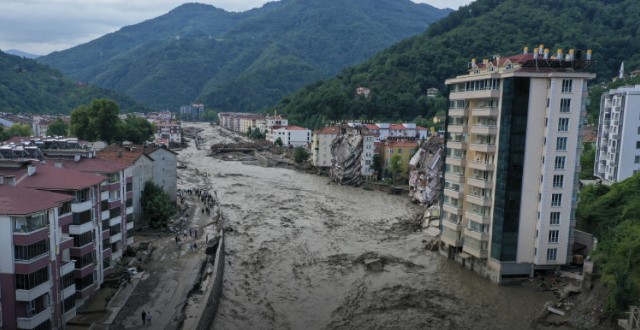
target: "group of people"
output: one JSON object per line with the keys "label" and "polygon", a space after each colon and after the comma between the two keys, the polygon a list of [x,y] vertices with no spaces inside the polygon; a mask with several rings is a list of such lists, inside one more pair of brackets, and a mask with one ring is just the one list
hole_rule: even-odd
{"label": "group of people", "polygon": [[143,309],[141,315],[143,325],[149,327],[147,326],[151,326],[152,316],[152,311],[148,311],[148,312]]}

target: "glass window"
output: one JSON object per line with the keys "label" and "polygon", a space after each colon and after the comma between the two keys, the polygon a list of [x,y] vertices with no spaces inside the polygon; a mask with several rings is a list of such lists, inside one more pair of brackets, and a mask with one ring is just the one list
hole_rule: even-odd
{"label": "glass window", "polygon": [[564,98],[560,100],[560,112],[567,113],[565,112],[570,112],[571,100],[572,99]]}
{"label": "glass window", "polygon": [[561,151],[566,151],[567,149],[567,137],[558,137],[557,140],[556,146],[556,150]]}
{"label": "glass window", "polygon": [[562,84],[562,93],[571,93],[572,91],[572,80],[570,79],[563,79]]}
{"label": "glass window", "polygon": [[558,207],[562,206],[562,194],[552,194],[551,206]]}
{"label": "glass window", "polygon": [[550,230],[549,233],[548,238],[548,242],[551,243],[556,243],[558,242],[559,234],[559,230]]}
{"label": "glass window", "polygon": [[555,159],[555,169],[564,169],[565,167],[565,163],[566,157],[564,156],[556,156]]}
{"label": "glass window", "polygon": [[562,175],[554,175],[553,178],[553,188],[562,188],[563,186],[563,182],[564,176]]}
{"label": "glass window", "polygon": [[555,261],[557,258],[557,248],[551,248],[547,249],[547,261]]}
{"label": "glass window", "polygon": [[551,212],[550,215],[550,224],[553,225],[559,225],[560,223],[560,212]]}
{"label": "glass window", "polygon": [[558,131],[563,132],[564,132],[568,131],[569,119],[570,118],[559,118],[558,127]]}

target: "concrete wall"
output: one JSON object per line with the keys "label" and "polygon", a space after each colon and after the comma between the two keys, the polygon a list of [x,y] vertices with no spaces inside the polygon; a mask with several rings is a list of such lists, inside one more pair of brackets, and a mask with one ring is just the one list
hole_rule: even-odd
{"label": "concrete wall", "polygon": [[225,241],[225,237],[224,230],[220,230],[221,238],[216,252],[213,270],[213,285],[201,317],[196,328],[198,330],[206,330],[211,329],[216,315],[223,289],[223,277],[225,261],[225,255],[224,251]]}

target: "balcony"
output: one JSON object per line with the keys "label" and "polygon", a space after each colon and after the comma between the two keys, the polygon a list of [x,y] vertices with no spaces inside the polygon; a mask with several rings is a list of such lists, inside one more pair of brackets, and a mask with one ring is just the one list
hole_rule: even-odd
{"label": "balcony", "polygon": [[462,124],[456,125],[458,124],[448,124],[447,127],[447,131],[450,133],[465,133],[467,130],[467,126]]}
{"label": "balcony", "polygon": [[126,226],[126,230],[130,230],[134,228],[134,222],[127,222]]}
{"label": "balcony", "polygon": [[487,125],[477,124],[479,125],[475,125],[471,126],[471,133],[474,134],[491,135],[495,135],[497,132],[497,126],[495,125]]}
{"label": "balcony", "polygon": [[445,187],[444,191],[444,195],[447,196],[457,199],[462,199],[464,195],[462,191],[458,191],[450,189],[446,189]]}
{"label": "balcony", "polygon": [[456,206],[444,203],[443,206],[443,210],[448,212],[452,214],[458,215],[462,215],[462,210],[461,206]]}
{"label": "balcony", "polygon": [[485,162],[478,160],[472,160],[474,161],[470,161],[467,163],[467,167],[474,169],[486,171],[493,171],[494,169],[494,163]]}
{"label": "balcony", "polygon": [[487,197],[483,197],[478,195],[471,194],[467,194],[466,197],[466,201],[467,201],[476,205],[481,206],[491,206],[492,202],[491,198]]}
{"label": "balcony", "polygon": [[458,223],[454,221],[450,221],[447,219],[443,219],[442,223],[443,227],[448,228],[454,231],[461,232],[462,232],[462,227],[463,229],[462,223]]}
{"label": "balcony", "polygon": [[79,235],[87,232],[94,229],[94,225],[92,221],[90,221],[80,225],[70,225],[69,228],[69,234],[75,235]]}
{"label": "balcony", "polygon": [[464,177],[462,174],[458,173],[455,174],[451,173],[445,173],[445,180],[454,183],[464,183]]}
{"label": "balcony", "polygon": [[39,313],[31,317],[17,317],[17,327],[21,329],[32,329],[50,319],[52,315],[52,306],[43,310]]}
{"label": "balcony", "polygon": [[51,283],[48,279],[47,281],[29,290],[20,289],[16,289],[16,301],[29,302],[49,292],[51,287]]}
{"label": "balcony", "polygon": [[69,249],[73,247],[74,241],[72,237],[63,235],[61,238],[60,249],[60,250],[64,250]]}
{"label": "balcony", "polygon": [[497,117],[498,113],[498,109],[494,107],[481,107],[479,108],[473,108],[472,111],[472,116],[481,117]]}
{"label": "balcony", "polygon": [[488,189],[493,187],[493,182],[490,180],[485,180],[484,178],[478,177],[470,177],[468,178],[467,179],[467,184],[471,185],[472,186],[484,189]]}
{"label": "balcony", "polygon": [[133,211],[133,206],[130,206],[126,208],[126,214],[132,214],[134,210]]}
{"label": "balcony", "polygon": [[93,203],[94,202],[90,199],[83,202],[71,203],[71,208],[73,213],[79,213],[84,212],[91,209]]}
{"label": "balcony", "polygon": [[484,215],[477,213],[469,211],[468,211],[466,212],[465,213],[465,217],[469,220],[470,220],[483,224],[489,224],[491,223],[491,219],[489,215]]}
{"label": "balcony", "polygon": [[449,96],[449,100],[459,100],[479,98],[498,98],[500,95],[500,91],[496,89],[485,89],[483,90],[464,90],[452,91]]}
{"label": "balcony", "polygon": [[474,144],[470,144],[469,149],[470,150],[478,152],[491,153],[495,153],[496,149],[496,145],[494,144],[480,143],[472,143]]}
{"label": "balcony", "polygon": [[118,225],[122,223],[122,216],[118,216],[109,220],[109,226],[113,226]]}
{"label": "balcony", "polygon": [[68,261],[60,267],[60,272],[61,276],[63,276],[70,273],[71,272],[75,269],[75,262],[72,261]]}
{"label": "balcony", "polygon": [[100,196],[100,200],[102,201],[110,199],[109,198],[109,191],[102,191]]}
{"label": "balcony", "polygon": [[451,230],[450,228],[444,227],[443,232],[441,236],[441,241],[449,246],[460,247],[463,245],[463,241],[460,237],[460,233],[459,231]]}
{"label": "balcony", "polygon": [[449,117],[466,117],[468,112],[469,111],[465,108],[450,108],[448,114]]}
{"label": "balcony", "polygon": [[446,165],[447,164],[459,166],[464,166],[465,164],[466,163],[464,158],[455,157],[453,156],[449,157],[449,156],[445,158]]}
{"label": "balcony", "polygon": [[463,252],[465,252],[477,258],[482,259],[486,259],[488,256],[488,250],[486,249],[477,249],[477,248],[466,245],[464,245],[463,248]]}
{"label": "balcony", "polygon": [[101,219],[103,220],[108,219],[110,218],[110,214],[109,210],[105,210],[101,212]]}
{"label": "balcony", "polygon": [[462,150],[466,149],[467,145],[466,142],[462,141],[447,141],[446,144],[446,148],[451,149],[457,149]]}
{"label": "balcony", "polygon": [[49,231],[48,225],[37,225],[24,225],[19,229],[14,229],[13,235],[13,239],[15,244],[24,245],[29,245],[42,240],[48,237]]}
{"label": "balcony", "polygon": [[63,289],[62,292],[63,299],[66,299],[74,295],[76,291],[76,287],[75,284],[72,284],[68,287]]}
{"label": "balcony", "polygon": [[133,244],[134,244],[134,237],[128,237],[127,240],[127,246],[129,246]]}
{"label": "balcony", "polygon": [[109,238],[111,244],[115,243],[115,242],[123,240],[122,239],[122,235],[121,233],[117,233]]}
{"label": "balcony", "polygon": [[483,233],[471,230],[467,228],[464,228],[463,234],[468,237],[472,238],[479,241],[488,241],[489,239],[489,233]]}

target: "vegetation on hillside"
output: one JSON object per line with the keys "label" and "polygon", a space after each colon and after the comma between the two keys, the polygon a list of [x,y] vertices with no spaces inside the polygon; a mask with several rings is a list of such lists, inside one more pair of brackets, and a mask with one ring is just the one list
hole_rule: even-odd
{"label": "vegetation on hillside", "polygon": [[[278,112],[289,117],[293,123],[314,127],[321,121],[361,117],[391,120],[411,120],[419,116],[430,118],[436,113],[425,107],[426,89],[432,87],[445,91],[444,83],[446,79],[466,72],[468,63],[472,57],[481,60],[496,54],[506,56],[518,54],[526,45],[531,50],[541,44],[555,52],[556,48],[585,50],[593,49],[599,81],[608,81],[618,69],[622,60],[629,69],[637,68],[640,64],[640,21],[636,19],[640,14],[640,2],[633,0],[606,1],[602,0],[559,1],[551,0],[477,0],[431,25],[425,33],[401,42],[377,54],[364,63],[345,69],[333,79],[312,84],[283,99],[277,106]],[[371,89],[370,98],[355,97],[355,90],[361,86]]]}
{"label": "vegetation on hillside", "polygon": [[626,180],[615,184],[610,187],[605,185],[594,185],[585,187],[580,194],[580,200],[576,214],[578,221],[578,228],[594,234],[598,239],[599,243],[594,256],[601,270],[604,281],[611,288],[608,303],[608,307],[614,312],[620,312],[626,310],[629,304],[637,304],[640,299],[640,175],[637,174]]}
{"label": "vegetation on hillside", "polygon": [[143,218],[143,222],[154,228],[166,227],[169,220],[178,210],[176,205],[164,191],[161,187],[155,184],[151,181],[147,181],[142,192],[141,199],[141,203]]}
{"label": "vegetation on hillside", "polygon": [[35,113],[66,114],[79,105],[87,103],[96,98],[109,98],[115,100],[126,113],[136,111],[145,112],[149,109],[140,105],[130,98],[111,91],[86,85],[74,83],[58,71],[29,59],[24,58],[0,52],[0,112],[23,113]]}
{"label": "vegetation on hillside", "polygon": [[74,79],[91,83],[125,93],[139,101],[163,109],[174,109],[199,98],[208,108],[223,111],[256,111],[275,104],[284,96],[313,81],[330,77],[346,66],[356,64],[397,41],[424,31],[427,26],[450,12],[405,0],[333,0],[329,1],[293,0],[281,0],[251,11],[240,13],[229,13],[208,5],[196,4],[185,4],[158,18],[127,27],[83,45],[42,57],[37,60],[57,67]]}

